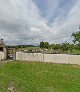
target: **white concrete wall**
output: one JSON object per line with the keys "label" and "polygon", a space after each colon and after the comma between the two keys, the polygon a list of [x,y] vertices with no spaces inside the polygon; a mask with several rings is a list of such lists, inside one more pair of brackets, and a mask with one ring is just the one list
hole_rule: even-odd
{"label": "white concrete wall", "polygon": [[16,60],[29,61],[39,61],[43,62],[43,54],[41,53],[26,53],[20,52],[16,52]]}
{"label": "white concrete wall", "polygon": [[5,58],[5,53],[0,51],[0,60],[4,60]]}
{"label": "white concrete wall", "polygon": [[75,55],[61,54],[49,54],[35,53],[28,53],[20,52],[16,52],[16,60],[25,61],[35,61],[46,62],[59,63],[64,63],[69,64],[67,63],[74,64],[80,64],[80,55]]}
{"label": "white concrete wall", "polygon": [[48,62],[59,63],[64,63],[69,64],[67,63],[74,64],[80,64],[80,55],[75,55],[61,54],[45,54],[44,57],[44,62]]}

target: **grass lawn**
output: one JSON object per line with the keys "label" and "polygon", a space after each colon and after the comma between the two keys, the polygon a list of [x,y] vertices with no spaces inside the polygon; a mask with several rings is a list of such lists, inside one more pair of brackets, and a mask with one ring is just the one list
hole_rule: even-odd
{"label": "grass lawn", "polygon": [[73,49],[72,51],[68,50],[69,51],[64,51],[64,53],[76,55],[80,55],[80,50],[77,50]]}
{"label": "grass lawn", "polygon": [[[36,49],[40,49],[40,47],[38,46],[34,46],[36,47],[26,47],[22,48],[22,50],[26,50],[30,49],[35,50]],[[21,49],[20,47],[19,49]]]}
{"label": "grass lawn", "polygon": [[62,64],[43,63],[37,62],[19,62],[15,61],[17,62],[9,62],[5,64],[0,64],[0,92],[9,92],[7,91],[8,85],[11,81],[13,83],[15,92],[80,92],[80,66],[78,65]]}

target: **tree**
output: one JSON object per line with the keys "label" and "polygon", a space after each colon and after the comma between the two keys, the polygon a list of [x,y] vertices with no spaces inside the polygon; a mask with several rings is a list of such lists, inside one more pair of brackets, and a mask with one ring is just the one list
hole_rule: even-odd
{"label": "tree", "polygon": [[48,42],[44,42],[44,48],[48,48],[47,49],[49,48],[49,43]]}
{"label": "tree", "polygon": [[40,48],[47,48],[48,49],[49,48],[49,44],[50,43],[46,42],[41,41],[40,44]]}
{"label": "tree", "polygon": [[40,43],[40,48],[44,48],[44,42],[42,40]]}
{"label": "tree", "polygon": [[61,45],[60,44],[56,44],[55,46],[55,50],[60,50],[61,49]]}
{"label": "tree", "polygon": [[62,49],[63,51],[67,51],[70,50],[70,44],[66,42],[64,43],[62,43]]}
{"label": "tree", "polygon": [[74,45],[75,43],[80,44],[80,31],[78,32],[76,32],[72,33],[72,37],[74,38],[73,43],[74,41]]}

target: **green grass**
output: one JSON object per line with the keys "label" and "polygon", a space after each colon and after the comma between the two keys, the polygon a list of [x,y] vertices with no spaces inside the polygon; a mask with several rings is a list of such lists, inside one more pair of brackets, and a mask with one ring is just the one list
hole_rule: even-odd
{"label": "green grass", "polygon": [[72,53],[75,54],[79,54],[80,56],[80,50],[73,50]]}
{"label": "green grass", "polygon": [[64,51],[64,53],[76,55],[80,55],[80,50],[77,50],[73,49],[72,51],[68,50],[69,51]]}
{"label": "green grass", "polygon": [[26,50],[30,49],[35,50],[36,49],[40,49],[40,47],[38,46],[34,47],[28,47],[22,48],[22,50]]}
{"label": "green grass", "polygon": [[80,92],[80,66],[78,65],[62,64],[43,63],[37,62],[19,62],[15,61],[17,62],[9,62],[5,64],[0,64],[0,92],[8,92],[7,89],[9,82],[13,82],[14,84],[14,86],[15,92]]}

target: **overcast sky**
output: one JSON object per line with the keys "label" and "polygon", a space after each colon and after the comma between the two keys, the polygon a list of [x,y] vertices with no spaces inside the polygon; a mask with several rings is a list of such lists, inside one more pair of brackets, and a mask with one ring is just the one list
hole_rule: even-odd
{"label": "overcast sky", "polygon": [[72,32],[79,31],[78,27],[80,26],[80,0],[0,0],[0,38],[3,38],[6,44],[14,45],[19,44],[29,44],[38,45],[40,41],[48,41],[50,43],[61,43],[66,41],[71,42],[72,40],[71,36]]}

